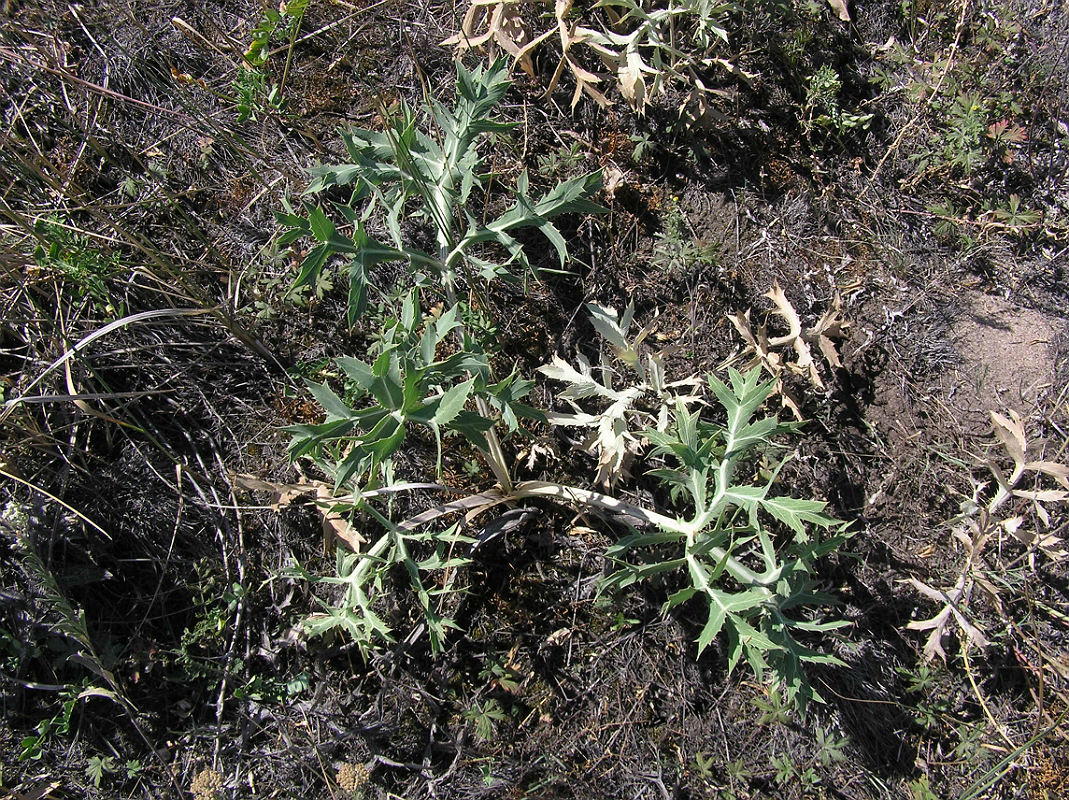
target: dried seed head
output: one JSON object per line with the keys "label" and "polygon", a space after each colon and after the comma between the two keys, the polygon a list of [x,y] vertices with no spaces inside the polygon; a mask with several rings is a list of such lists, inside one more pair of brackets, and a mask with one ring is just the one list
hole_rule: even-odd
{"label": "dried seed head", "polygon": [[344,763],[339,767],[336,778],[338,786],[343,790],[352,793],[356,793],[365,787],[370,782],[370,774],[366,767],[361,764]]}
{"label": "dried seed head", "polygon": [[190,787],[195,800],[217,800],[221,795],[223,787],[222,774],[207,767],[195,776]]}

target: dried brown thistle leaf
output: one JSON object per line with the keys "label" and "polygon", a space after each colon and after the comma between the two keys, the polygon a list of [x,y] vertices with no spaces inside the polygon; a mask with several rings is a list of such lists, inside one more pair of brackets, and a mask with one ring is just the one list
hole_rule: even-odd
{"label": "dried brown thistle leaf", "polygon": [[802,334],[801,321],[777,281],[764,296],[770,298],[776,307],[775,312],[788,323],[788,335],[774,338],[769,342],[772,347],[791,346],[796,354],[795,364],[786,364],[790,370],[806,377],[815,388],[823,390],[825,386],[818,372],[808,343]]}
{"label": "dried brown thistle leaf", "polygon": [[846,0],[827,0],[829,5],[841,21],[846,22],[851,22],[851,17],[848,9]]}
{"label": "dried brown thistle leaf", "polygon": [[966,646],[970,643],[980,648],[985,648],[989,643],[983,633],[962,614],[958,607],[968,597],[973,583],[968,574],[963,572],[953,587],[945,590],[936,589],[912,577],[906,580],[922,595],[944,606],[938,614],[926,620],[920,620],[909,623],[907,629],[920,631],[931,630],[930,634],[924,648],[925,660],[931,660],[937,655],[945,663],[947,658],[941,641],[952,619],[965,635],[963,642]]}
{"label": "dried brown thistle leaf", "polygon": [[1014,471],[1009,480],[1010,487],[1014,485],[1024,470],[1026,461],[1027,442],[1021,417],[1016,411],[1010,409],[1008,418],[993,411],[989,412],[994,433],[1004,446],[1007,452],[1014,461]]}
{"label": "dried brown thistle leaf", "polygon": [[[842,367],[833,339],[842,337],[843,330],[848,324],[841,317],[841,298],[837,293],[831,307],[812,328],[804,331],[800,318],[777,282],[764,296],[769,298],[775,306],[773,311],[787,323],[788,333],[770,339],[766,323],[756,328],[752,322],[750,310],[727,315],[729,320],[746,343],[741,355],[753,356],[744,368],[748,369],[760,365],[777,381],[774,391],[782,396],[784,406],[798,419],[802,418],[800,403],[789,391],[783,381],[784,371],[804,376],[813,387],[820,390],[826,390],[810,346],[815,344],[826,362],[833,368]],[[794,361],[789,360],[776,350],[789,348],[794,352]]]}
{"label": "dried brown thistle leaf", "polygon": [[603,47],[607,41],[604,36],[596,31],[579,25],[578,21],[570,23],[566,18],[573,5],[573,0],[556,0],[554,12],[562,50],[561,59],[547,88],[544,96],[548,97],[553,92],[566,66],[576,81],[576,88],[571,101],[571,107],[573,111],[585,92],[602,107],[607,107],[612,104],[595,85],[602,82],[602,78],[580,66],[570,51],[575,45],[584,44]]}
{"label": "dried brown thistle leaf", "polygon": [[454,35],[442,41],[441,45],[452,45],[462,51],[484,47],[491,42],[512,57],[529,76],[534,77],[535,72],[531,54],[535,47],[553,34],[552,30],[535,37],[521,14],[521,7],[529,4],[529,0],[473,0],[464,17],[460,30]]}
{"label": "dried brown thistle leaf", "polygon": [[[993,459],[986,463],[998,486],[998,491],[987,507],[992,516],[1005,502],[1013,498],[1031,501],[1034,519],[1049,529],[1051,522],[1047,504],[1066,502],[1069,498],[1069,491],[1058,489],[1041,488],[1038,484],[1039,476],[1045,475],[1061,486],[1069,489],[1069,465],[1044,460],[1028,461],[1029,444],[1023,421],[1017,412],[1010,410],[1007,417],[991,410],[992,430],[1014,463],[1013,472],[1007,477]],[[1063,540],[1051,533],[1024,526],[1024,517],[1017,515],[1001,521],[1002,528],[1025,545],[1037,547],[1055,561],[1068,556]],[[1025,475],[1032,472],[1036,479],[1031,489],[1017,488]]]}
{"label": "dried brown thistle leaf", "polygon": [[326,482],[311,480],[306,480],[291,484],[269,482],[248,474],[236,474],[231,476],[234,483],[240,487],[252,491],[270,492],[272,496],[269,504],[275,512],[309,495],[321,517],[324,538],[323,543],[324,553],[329,552],[337,540],[341,540],[355,552],[365,540],[351,525],[345,516],[333,510],[337,503],[332,486]]}

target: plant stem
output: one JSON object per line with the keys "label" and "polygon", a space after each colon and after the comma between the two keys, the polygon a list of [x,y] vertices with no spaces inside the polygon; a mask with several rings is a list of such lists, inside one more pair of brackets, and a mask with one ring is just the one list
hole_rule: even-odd
{"label": "plant stem", "polygon": [[[507,495],[513,495],[515,488],[512,481],[495,428],[490,428],[486,433],[488,450],[485,454],[487,462],[501,487],[502,491]],[[479,414],[488,418],[491,412],[488,404],[484,398],[476,396],[476,403]]]}
{"label": "plant stem", "polygon": [[[595,491],[554,483],[538,481],[526,481],[515,484],[509,495],[515,499],[534,497],[549,498],[573,506],[591,506],[618,514],[629,515],[667,531],[684,535],[688,540],[688,551],[693,543],[692,539],[704,525],[676,519]],[[758,575],[729,554],[727,550],[715,546],[708,549],[708,553],[717,561],[724,560],[727,571],[742,584],[767,587],[775,583],[780,578],[778,569],[770,575]]]}
{"label": "plant stem", "polygon": [[289,39],[283,73],[279,83],[278,93],[281,98],[284,91],[292,63],[293,53],[297,37],[299,31],[303,20],[304,12],[302,11],[296,17]]}

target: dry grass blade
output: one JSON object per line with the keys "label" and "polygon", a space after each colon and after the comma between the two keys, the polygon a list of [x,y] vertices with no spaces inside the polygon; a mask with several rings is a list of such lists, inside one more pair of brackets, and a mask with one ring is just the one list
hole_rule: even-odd
{"label": "dry grass blade", "polygon": [[70,504],[43,488],[10,471],[6,462],[0,460],[0,475],[23,485],[29,488],[61,506],[81,520],[87,525],[95,530],[107,539],[111,539],[111,535],[100,525]]}
{"label": "dry grass blade", "polygon": [[22,403],[24,398],[51,373],[68,362],[73,357],[97,340],[118,329],[150,320],[183,318],[210,315],[213,311],[204,309],[158,309],[133,314],[114,321],[85,336],[53,362],[32,381],[19,396],[5,402],[3,412],[0,412],[0,424],[6,421],[17,407]]}

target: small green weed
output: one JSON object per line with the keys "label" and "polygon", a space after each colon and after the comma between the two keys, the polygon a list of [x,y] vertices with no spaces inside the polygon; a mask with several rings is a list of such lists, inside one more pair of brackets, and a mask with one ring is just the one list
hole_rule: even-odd
{"label": "small green weed", "polygon": [[753,706],[760,712],[757,721],[758,725],[786,725],[790,720],[790,709],[784,702],[783,698],[777,693],[770,693],[767,697],[757,696],[752,699]]}
{"label": "small green weed", "polygon": [[107,254],[95,246],[72,225],[56,215],[35,221],[33,232],[38,242],[32,255],[38,267],[58,274],[72,291],[73,296],[81,300],[87,300],[95,313],[105,319],[120,318],[125,312],[125,302],[114,294],[108,284],[126,271],[118,254]]}
{"label": "small green weed", "polygon": [[285,102],[279,84],[268,84],[267,76],[260,69],[240,67],[232,85],[235,95],[235,104],[238,122],[255,121],[263,114],[280,113],[285,110]]}
{"label": "small green weed", "polygon": [[[182,631],[179,646],[167,654],[169,659],[188,676],[208,679],[216,682],[223,679],[222,661],[218,654],[224,650],[227,632],[245,595],[245,589],[235,581],[228,586],[207,563],[203,561],[195,565],[197,579],[193,584],[196,590],[190,622]],[[241,664],[231,663],[230,670],[237,670]]]}
{"label": "small green weed", "polygon": [[[257,119],[260,114],[282,113],[285,109],[284,91],[292,62],[294,46],[310,0],[288,0],[275,9],[268,6],[264,11],[264,16],[251,31],[250,43],[243,56],[245,62],[240,65],[232,86],[236,94],[236,106],[239,123]],[[286,60],[279,83],[269,83],[267,75],[262,70],[276,50],[271,49],[273,44],[286,51]]]}
{"label": "small green weed", "polygon": [[281,41],[288,42],[290,47],[298,32],[305,13],[311,0],[289,0],[280,5],[278,9],[269,7],[265,8],[263,17],[253,29],[250,35],[250,44],[244,55],[246,62],[254,67],[264,66],[272,54],[271,47],[273,42],[277,44]]}
{"label": "small green weed", "polygon": [[845,750],[849,743],[849,738],[845,736],[836,737],[821,725],[816,728],[816,740],[818,748],[817,759],[820,764],[825,767],[846,761],[847,757]]}
{"label": "small green weed", "polygon": [[661,221],[661,230],[657,232],[652,264],[668,273],[689,274],[692,270],[706,268],[717,264],[718,246],[701,241],[693,232],[688,219],[681,209],[677,198],[673,197],[667,201]]}
{"label": "small green weed", "polygon": [[20,743],[19,761],[40,759],[52,738],[56,736],[67,736],[70,732],[72,715],[83,690],[89,685],[87,681],[78,686],[68,686],[59,693],[59,708],[53,716],[41,720],[34,729],[34,733],[23,738]]}
{"label": "small green weed", "polygon": [[249,699],[261,703],[283,704],[289,702],[310,689],[310,676],[306,673],[301,673],[293,678],[283,681],[260,675],[255,675],[242,686],[234,689],[234,697],[241,699]]}
{"label": "small green weed", "polygon": [[979,95],[968,93],[953,97],[949,105],[937,104],[944,113],[945,127],[941,145],[938,149],[919,150],[909,156],[919,170],[925,171],[944,166],[959,170],[967,176],[971,175],[988,159],[990,143],[985,136],[987,129],[987,114],[984,101]]}
{"label": "small green weed", "polygon": [[110,775],[118,772],[119,768],[113,756],[93,756],[88,759],[85,771],[86,776],[93,784],[96,788],[100,788],[105,775]]}
{"label": "small green weed", "polygon": [[537,158],[536,162],[538,173],[547,178],[558,179],[575,171],[585,161],[585,155],[579,142],[574,142],[569,146],[562,145]]}
{"label": "small green weed", "polygon": [[906,695],[912,699],[909,706],[914,722],[930,735],[935,734],[943,729],[946,720],[950,718],[952,709],[951,700],[943,693],[936,690],[938,685],[936,666],[922,661],[912,668],[899,668],[898,673],[906,682]]}
{"label": "small green weed", "polygon": [[771,765],[774,770],[774,782],[781,786],[798,786],[804,795],[820,784],[820,779],[812,767],[801,768],[790,755],[785,755],[771,757]]}
{"label": "small green weed", "polygon": [[910,793],[911,800],[941,800],[939,795],[933,791],[927,776],[921,776],[920,778],[910,781],[907,787]]}
{"label": "small green weed", "polygon": [[957,742],[953,750],[953,757],[962,761],[979,766],[990,759],[993,755],[993,751],[984,745],[985,733],[984,726],[969,722],[963,722],[955,727],[955,735]]}
{"label": "small green weed", "polygon": [[74,607],[64,594],[55,575],[45,564],[37,550],[29,533],[23,532],[17,538],[22,567],[35,580],[47,605],[47,611],[42,620],[60,638],[64,661],[81,665],[105,685],[96,685],[87,675],[78,683],[69,683],[60,691],[60,708],[50,717],[43,719],[36,727],[34,734],[26,737],[21,742],[19,761],[40,758],[46,744],[52,736],[69,734],[72,714],[79,701],[94,697],[107,699],[119,706],[123,711],[129,712],[132,707],[121,691],[109,664],[103,661],[89,634],[84,610]]}
{"label": "small green weed", "polygon": [[511,663],[509,659],[502,659],[494,655],[487,656],[485,665],[479,674],[480,680],[493,685],[511,693],[518,692],[523,681],[523,674],[515,667]]}
{"label": "small green weed", "polygon": [[829,130],[840,137],[849,131],[867,129],[873,118],[873,114],[859,114],[843,110],[839,98],[843,87],[839,74],[830,65],[822,65],[808,80],[805,102],[802,109],[802,117],[803,127],[807,136],[811,137],[815,130],[822,129]]}
{"label": "small green weed", "polygon": [[484,701],[478,702],[470,709],[464,712],[464,719],[474,723],[476,739],[481,742],[485,742],[494,738],[497,724],[507,720],[508,716],[497,700],[491,699]]}
{"label": "small green weed", "polygon": [[[751,796],[747,787],[754,775],[746,765],[743,759],[734,759],[723,764],[723,770],[729,782],[728,786],[720,789],[717,794],[718,800],[742,800]],[[709,769],[714,760],[711,756],[704,757],[700,753],[695,758],[699,765],[704,764],[705,770]]]}
{"label": "small green weed", "polygon": [[694,763],[695,768],[699,776],[706,782],[711,782],[715,776],[713,767],[716,763],[716,759],[714,755],[699,752],[695,754]]}

